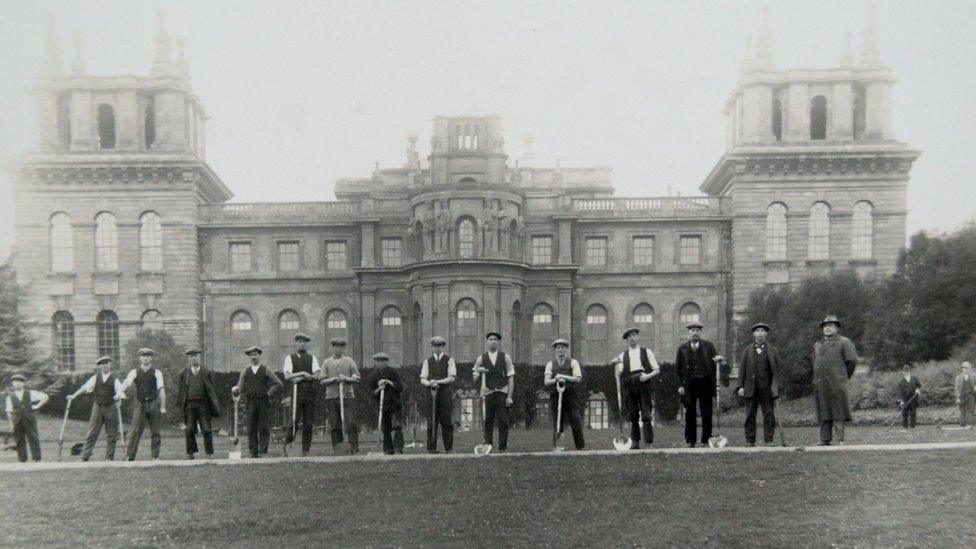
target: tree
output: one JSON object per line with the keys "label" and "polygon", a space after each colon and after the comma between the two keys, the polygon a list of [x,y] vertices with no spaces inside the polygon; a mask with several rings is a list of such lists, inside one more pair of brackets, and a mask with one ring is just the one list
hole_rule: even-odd
{"label": "tree", "polygon": [[0,371],[7,373],[18,371],[25,373],[29,373],[49,365],[47,358],[39,359],[35,346],[35,341],[26,327],[18,310],[18,298],[20,294],[16,281],[16,274],[10,258],[0,264]]}

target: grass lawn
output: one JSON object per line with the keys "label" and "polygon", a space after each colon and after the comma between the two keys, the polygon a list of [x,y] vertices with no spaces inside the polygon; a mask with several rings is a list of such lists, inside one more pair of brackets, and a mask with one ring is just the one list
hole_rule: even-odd
{"label": "grass lawn", "polygon": [[381,546],[445,545],[490,546],[728,545],[735,546],[976,546],[972,473],[976,460],[972,450],[931,451],[666,455],[490,456],[479,459],[395,460],[319,463],[296,461],[282,464],[39,471],[3,475],[0,514],[5,519],[0,539],[1,546],[94,545],[292,546],[296,545]]}

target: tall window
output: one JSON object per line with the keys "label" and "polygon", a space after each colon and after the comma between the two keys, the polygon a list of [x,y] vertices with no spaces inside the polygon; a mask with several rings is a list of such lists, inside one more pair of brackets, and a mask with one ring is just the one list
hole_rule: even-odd
{"label": "tall window", "polygon": [[554,338],[554,328],[553,309],[546,304],[539,304],[533,310],[531,320],[532,362],[536,365],[544,365],[549,361],[551,356],[550,347]]}
{"label": "tall window", "polygon": [[71,93],[64,93],[58,95],[57,106],[58,140],[62,149],[70,149],[71,137]]}
{"label": "tall window", "polygon": [[679,238],[679,261],[681,265],[697,265],[702,263],[702,241],[701,236],[695,235],[686,235]]}
{"label": "tall window", "polygon": [[236,273],[247,272],[251,271],[252,260],[251,257],[251,242],[232,242],[230,245],[230,259],[231,271]]}
{"label": "tall window", "polygon": [[326,317],[326,341],[331,341],[333,338],[340,337],[348,340],[348,325],[347,316],[345,312],[339,309],[334,309],[329,311]]}
{"label": "tall window", "polygon": [[469,258],[474,256],[475,238],[474,239],[475,230],[474,223],[469,219],[465,219],[460,222],[458,229],[459,241],[459,255],[463,258]]}
{"label": "tall window", "polygon": [[781,203],[773,203],[767,208],[766,227],[766,259],[770,261],[785,261],[787,257],[787,209],[785,205]]}
{"label": "tall window", "polygon": [[679,311],[679,321],[682,328],[687,324],[693,322],[701,323],[701,307],[694,303],[690,302],[683,304]]}
{"label": "tall window", "polygon": [[107,104],[103,104],[98,107],[97,113],[98,121],[99,149],[114,149],[116,144],[115,127],[115,119],[113,107]]}
{"label": "tall window", "polygon": [[96,339],[98,352],[98,356],[110,356],[115,364],[119,364],[119,324],[117,315],[113,311],[105,310],[99,313],[96,317]]}
{"label": "tall window", "polygon": [[118,245],[116,219],[114,215],[108,212],[102,212],[97,215],[95,219],[95,262],[97,271],[106,272],[116,271],[119,269],[118,260]]}
{"label": "tall window", "polygon": [[822,140],[826,139],[827,118],[827,100],[822,96],[815,96],[811,102],[810,115],[810,138],[813,140]]}
{"label": "tall window", "polygon": [[278,266],[278,270],[287,272],[300,270],[300,249],[299,242],[295,241],[283,241],[277,243]]}
{"label": "tall window", "polygon": [[605,237],[587,237],[585,240],[585,260],[587,265],[598,266],[603,266],[607,264],[607,251],[608,239]]}
{"label": "tall window", "polygon": [[144,212],[140,218],[140,263],[142,271],[158,272],[162,270],[163,264],[162,230],[160,216],[155,212]]}
{"label": "tall window", "polygon": [[52,272],[72,272],[74,269],[73,256],[73,237],[70,216],[63,212],[58,212],[53,215],[50,220],[50,240],[51,268]]}
{"label": "tall window", "polygon": [[553,236],[533,236],[531,242],[532,264],[548,264],[552,262],[553,246]]}
{"label": "tall window", "polygon": [[326,270],[335,271],[344,270],[348,268],[347,249],[345,241],[331,241],[326,243]]}
{"label": "tall window", "polygon": [[454,346],[457,357],[462,361],[473,361],[479,353],[480,349],[478,345],[479,337],[477,325],[477,313],[475,303],[469,299],[464,299],[458,302],[456,313],[455,344]]}
{"label": "tall window", "polygon": [[397,238],[383,238],[381,241],[381,257],[383,266],[388,267],[397,267],[402,265],[402,248],[401,239]]}
{"label": "tall window", "polygon": [[230,363],[234,365],[243,363],[247,363],[243,352],[248,348],[257,344],[251,315],[245,311],[239,310],[232,314],[231,319],[231,354]]}
{"label": "tall window", "polygon": [[586,364],[601,364],[605,363],[607,359],[608,317],[606,308],[601,305],[592,305],[586,310],[585,321],[585,338],[584,359]]}
{"label": "tall window", "polygon": [[380,340],[381,350],[389,355],[392,363],[402,364],[403,350],[403,338],[402,315],[401,311],[395,306],[387,306],[381,311],[380,326]]}
{"label": "tall window", "polygon": [[292,351],[294,343],[294,336],[301,329],[300,318],[297,312],[290,309],[286,309],[279,314],[278,317],[278,361],[283,364],[285,357],[289,355]]}
{"label": "tall window", "polygon": [[870,259],[873,254],[873,206],[868,202],[862,201],[855,204],[853,210],[852,258],[857,259]]}
{"label": "tall window", "polygon": [[633,313],[633,325],[641,331],[638,333],[640,345],[649,348],[653,348],[654,338],[654,310],[649,304],[643,303],[635,307]]}
{"label": "tall window", "polygon": [[145,146],[147,149],[152,147],[156,138],[155,115],[155,109],[154,100],[150,97],[149,103],[144,112],[144,132]]}
{"label": "tall window", "polygon": [[74,320],[72,315],[66,311],[59,311],[52,316],[52,345],[54,357],[59,370],[71,371],[75,371],[75,347]]}
{"label": "tall window", "polygon": [[830,208],[825,202],[818,202],[813,204],[810,211],[809,228],[808,257],[813,260],[824,260],[829,258],[830,224],[829,216]]}
{"label": "tall window", "polygon": [[650,236],[637,236],[633,238],[633,258],[634,264],[644,266],[653,265],[654,261],[654,237]]}
{"label": "tall window", "polygon": [[164,329],[163,316],[158,310],[151,309],[144,312],[141,318],[141,329],[146,330],[161,331]]}
{"label": "tall window", "polygon": [[777,99],[773,101],[772,112],[772,126],[771,130],[777,142],[782,140],[782,106],[780,100]]}

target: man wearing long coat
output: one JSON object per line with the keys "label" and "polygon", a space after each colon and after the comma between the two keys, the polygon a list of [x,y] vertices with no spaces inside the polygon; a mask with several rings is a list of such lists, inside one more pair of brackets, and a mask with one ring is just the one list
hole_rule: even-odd
{"label": "man wearing long coat", "polygon": [[212,458],[214,451],[212,433],[212,419],[220,417],[221,410],[214,386],[212,372],[200,365],[201,349],[192,347],[185,352],[189,365],[179,373],[176,403],[177,408],[183,415],[185,427],[186,451],[187,459],[193,459],[198,450],[196,435],[199,429],[203,436],[205,452],[208,458]]}
{"label": "man wearing long coat", "polygon": [[835,315],[828,315],[820,324],[824,337],[815,343],[813,355],[813,378],[817,420],[820,426],[820,445],[830,445],[835,431],[839,445],[844,443],[845,422],[853,420],[849,401],[848,380],[853,374],[858,358],[854,344],[848,339],[838,334],[841,323]]}
{"label": "man wearing long coat", "polygon": [[716,372],[714,360],[717,354],[714,344],[700,337],[704,326],[696,321],[685,325],[689,332],[689,339],[678,347],[675,363],[678,379],[681,385],[677,388],[685,407],[685,442],[690,448],[696,445],[697,425],[697,414],[699,410],[702,418],[701,445],[707,445],[712,432],[713,399],[716,393]]}

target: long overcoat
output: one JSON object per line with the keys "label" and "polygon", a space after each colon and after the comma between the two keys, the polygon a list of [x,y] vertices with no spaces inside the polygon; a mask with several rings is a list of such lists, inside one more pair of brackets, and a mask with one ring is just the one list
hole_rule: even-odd
{"label": "long overcoat", "polygon": [[852,421],[852,414],[849,401],[848,380],[853,373],[853,365],[857,360],[857,354],[854,344],[845,337],[837,335],[830,337],[825,337],[815,343],[813,357],[813,380],[817,418],[818,422],[829,421]]}

